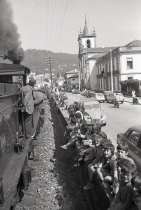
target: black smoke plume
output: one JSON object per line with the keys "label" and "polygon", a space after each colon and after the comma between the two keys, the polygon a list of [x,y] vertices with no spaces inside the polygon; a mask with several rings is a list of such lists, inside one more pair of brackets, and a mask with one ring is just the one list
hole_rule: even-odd
{"label": "black smoke plume", "polygon": [[21,47],[20,36],[19,36],[17,28],[14,22],[13,21],[13,15],[12,8],[10,4],[7,0],[0,0],[0,54],[4,56],[4,59],[9,59],[15,63],[20,63],[23,59],[23,55],[24,55],[23,51]]}

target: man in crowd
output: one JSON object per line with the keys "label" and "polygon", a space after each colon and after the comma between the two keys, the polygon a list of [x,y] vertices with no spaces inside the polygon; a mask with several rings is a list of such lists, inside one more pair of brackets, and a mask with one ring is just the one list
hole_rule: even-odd
{"label": "man in crowd", "polygon": [[37,136],[38,136],[40,132],[40,128],[41,128],[44,122],[44,111],[43,102],[46,98],[47,100],[47,96],[43,93],[39,91],[35,91],[33,92],[34,100],[34,104],[36,109],[39,109],[40,116],[38,122],[35,135],[33,137],[34,140],[37,140]]}
{"label": "man in crowd", "polygon": [[27,139],[31,137],[31,133],[33,125],[33,116],[32,116],[34,109],[34,102],[33,93],[33,89],[36,83],[36,80],[33,78],[32,78],[28,81],[30,82],[26,85],[21,87],[20,92],[21,90],[22,100],[24,115],[24,120],[25,134],[25,138]]}

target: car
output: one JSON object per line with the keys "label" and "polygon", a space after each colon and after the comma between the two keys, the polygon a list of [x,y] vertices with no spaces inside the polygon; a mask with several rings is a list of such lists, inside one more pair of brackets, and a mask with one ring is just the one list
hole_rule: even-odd
{"label": "car", "polygon": [[104,97],[105,97],[105,101],[107,101],[107,98],[109,94],[112,94],[112,91],[103,91]]}
{"label": "car", "polygon": [[72,93],[75,94],[79,94],[81,92],[77,89],[72,89]]}
{"label": "car", "polygon": [[102,126],[106,126],[106,117],[101,108],[101,104],[96,100],[95,100],[92,98],[85,99],[87,98],[83,99],[83,102],[81,99],[81,103],[83,103],[85,111],[86,112],[87,112],[92,119],[93,120],[98,121]]}
{"label": "car", "polygon": [[117,97],[118,95],[118,101],[122,103],[123,105],[124,101],[124,97],[122,93],[120,92],[116,92],[118,93],[113,93],[115,94],[113,95]]}
{"label": "car", "polygon": [[128,129],[125,133],[118,133],[117,136],[117,144],[118,144],[122,141],[128,142],[127,143],[129,147],[129,156],[135,161],[138,171],[140,171],[141,173],[141,125],[136,125],[138,126],[133,126]]}
{"label": "car", "polygon": [[115,97],[114,93],[113,92],[109,92],[111,93],[107,94],[106,99],[107,102],[110,103],[108,102],[114,103]]}
{"label": "car", "polygon": [[103,93],[100,93],[96,92],[95,95],[96,100],[100,102],[105,102],[105,97]]}
{"label": "car", "polygon": [[119,92],[114,92],[116,93],[110,92],[112,93],[107,94],[107,99],[106,97],[107,100],[105,101],[114,103],[116,97],[116,101],[117,100],[121,103],[123,104],[124,100],[124,98],[123,94]]}

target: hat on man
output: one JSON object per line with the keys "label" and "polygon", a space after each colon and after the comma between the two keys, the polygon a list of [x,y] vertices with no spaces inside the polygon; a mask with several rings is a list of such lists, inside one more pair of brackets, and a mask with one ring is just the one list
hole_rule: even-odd
{"label": "hat on man", "polygon": [[36,80],[34,78],[30,78],[29,81],[29,83],[28,83],[30,86],[34,86],[36,84]]}
{"label": "hat on man", "polygon": [[77,118],[79,118],[83,120],[83,115],[81,111],[76,111],[75,116]]}

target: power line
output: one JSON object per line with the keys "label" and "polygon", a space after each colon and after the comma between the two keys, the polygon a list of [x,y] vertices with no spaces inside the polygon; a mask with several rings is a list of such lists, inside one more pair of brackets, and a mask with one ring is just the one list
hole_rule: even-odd
{"label": "power line", "polygon": [[49,55],[46,59],[46,64],[49,65],[50,69],[50,73],[51,85],[52,87],[52,66],[53,58],[50,56]]}
{"label": "power line", "polygon": [[56,40],[59,40],[62,28],[63,28],[63,26],[65,19],[66,12],[69,4],[70,0],[67,0],[65,8],[64,7],[64,12],[62,18],[60,29],[58,35],[58,39]]}

